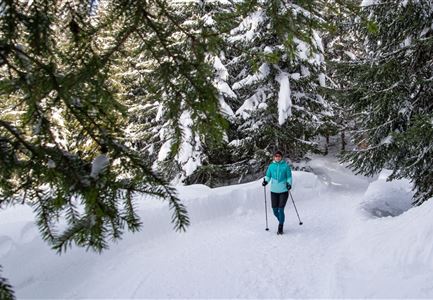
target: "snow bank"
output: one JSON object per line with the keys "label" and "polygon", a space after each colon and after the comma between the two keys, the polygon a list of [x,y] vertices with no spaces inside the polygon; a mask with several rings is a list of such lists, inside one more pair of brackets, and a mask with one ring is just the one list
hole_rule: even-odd
{"label": "snow bank", "polygon": [[188,209],[191,225],[185,234],[173,233],[167,203],[147,197],[138,197],[137,211],[143,223],[142,231],[134,234],[126,232],[121,242],[111,244],[110,250],[99,254],[75,247],[60,257],[42,241],[33,220],[33,213],[28,206],[17,206],[0,211],[0,262],[4,268],[2,273],[14,287],[18,299],[31,298],[47,299],[180,298],[366,298],[433,298],[433,243],[433,199],[395,217],[369,218],[360,213],[359,204],[375,191],[385,194],[393,185],[385,181],[385,172],[372,183],[362,177],[353,175],[340,164],[321,158],[315,159],[308,164],[315,173],[293,171],[293,195],[304,225],[299,227],[293,206],[289,202],[286,209],[286,234],[280,237],[275,234],[277,222],[268,209],[270,231],[264,231],[264,191],[260,181],[212,189],[204,185],[178,186],[179,196]]}
{"label": "snow bank", "polygon": [[[153,274],[159,281],[163,279],[171,263],[166,261],[171,257],[157,256],[162,251],[169,251],[157,241],[193,237],[203,226],[212,231],[212,235],[223,234],[226,229],[218,229],[223,224],[251,219],[257,224],[262,224],[257,215],[264,216],[264,191],[260,180],[250,183],[212,189],[204,185],[178,186],[179,197],[187,207],[192,226],[183,234],[175,234],[170,223],[171,213],[166,202],[146,197],[137,198],[137,211],[141,218],[143,226],[139,234],[125,233],[121,242],[111,244],[110,249],[101,255],[81,248],[74,247],[59,257],[42,239],[35,224],[31,208],[27,206],[16,206],[0,211],[0,261],[4,268],[3,275],[9,279],[15,290],[18,298],[71,298],[75,299],[92,296],[99,298],[105,296],[134,298],[136,288],[146,287],[141,274]],[[314,174],[303,172],[293,172],[294,180],[293,195],[301,208],[307,201],[311,201],[319,192],[322,186]],[[198,273],[202,268],[213,268],[212,263],[194,262],[197,257],[185,258]],[[170,293],[159,282],[152,290],[155,295]],[[175,284],[180,281],[166,279],[167,285],[174,284],[170,292],[178,292],[183,289]],[[175,254],[187,245],[181,243],[169,246]],[[194,295],[194,288],[185,286],[185,295]],[[149,288],[144,288],[139,295],[149,295]],[[270,206],[269,189],[267,189],[268,208]],[[175,268],[183,260],[174,260]],[[207,286],[208,282],[202,282],[203,289]],[[271,220],[271,212],[267,211]],[[242,231],[235,230],[242,235]]]}
{"label": "snow bank", "polygon": [[[244,184],[222,187],[211,189],[204,185],[176,186],[180,197],[187,208],[192,225],[208,220],[232,215],[235,216],[251,214],[260,211],[264,211],[264,190],[261,185],[262,179]],[[316,175],[307,172],[295,171],[293,174],[293,188],[292,193],[296,201],[305,201],[315,198],[321,191],[324,187]],[[267,202],[269,206],[270,200],[269,187],[266,187]]]}
{"label": "snow bank", "polygon": [[[229,186],[212,189],[204,185],[177,186],[178,196],[186,206],[192,227],[201,222],[205,222],[222,217],[233,216],[233,217],[245,215],[264,210],[264,190],[261,185],[262,179],[249,183]],[[53,251],[49,250],[49,246],[41,240],[39,232],[34,222],[34,216],[31,208],[25,204],[0,210],[0,260],[6,259],[16,249],[32,249],[24,255],[32,256],[36,253],[44,253],[50,260],[57,256]],[[168,203],[148,197],[137,198],[137,209],[143,223],[142,231],[137,234],[126,233],[122,242],[128,244],[128,242],[138,238],[143,241],[148,241],[164,234],[172,232],[171,213],[168,208]],[[319,194],[323,186],[315,174],[310,173],[293,171],[293,188],[292,193],[296,200],[300,202],[312,199]],[[75,255],[81,255],[84,250],[75,248],[71,251]],[[270,206],[269,188],[266,187],[268,206]],[[11,272],[19,277],[23,275],[19,272]]]}
{"label": "snow bank", "polygon": [[412,189],[412,185],[409,180],[405,179],[400,180],[386,181],[386,180],[392,172],[388,170],[384,170],[380,174],[377,180],[370,184],[364,196],[363,202],[361,203],[361,207],[369,216],[379,217],[396,216],[401,214],[412,207],[411,203],[413,194]]}
{"label": "snow bank", "polygon": [[15,207],[10,207],[5,210],[0,210],[0,259],[7,254],[15,250],[16,246],[30,241],[37,235],[37,228],[33,221],[33,213],[29,206],[19,206]]}
{"label": "snow bank", "polygon": [[430,298],[433,294],[433,283],[432,279],[433,269],[433,221],[433,199],[420,206],[412,209],[396,217],[362,220],[361,218],[353,224],[342,252],[337,254],[340,258],[335,271],[336,276],[334,289],[335,293],[334,297],[351,297],[355,294],[359,297],[372,297],[413,298],[415,294],[417,298]]}

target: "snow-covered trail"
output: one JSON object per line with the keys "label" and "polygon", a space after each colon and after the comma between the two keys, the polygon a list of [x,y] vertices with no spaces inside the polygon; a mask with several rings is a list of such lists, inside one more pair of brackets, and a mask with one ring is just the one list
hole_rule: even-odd
{"label": "snow-covered trail", "polygon": [[[268,298],[293,297],[321,297],[329,295],[334,274],[332,270],[336,259],[335,254],[344,238],[349,216],[340,217],[332,206],[348,207],[346,198],[336,199],[323,199],[321,204],[313,208],[307,204],[299,203],[298,209],[303,212],[303,227],[298,226],[294,210],[289,208],[286,235],[276,236],[276,222],[272,219],[269,233],[264,230],[264,214],[249,213],[204,222],[192,227],[185,235],[167,234],[153,241],[134,248],[125,249],[124,253],[111,264],[104,262],[95,268],[108,277],[94,278],[79,287],[77,292],[67,296],[80,296],[80,290],[86,290],[89,297],[132,297],[170,298],[174,297],[223,298],[264,297]],[[120,289],[116,286],[107,286],[107,281],[120,283],[126,287]],[[126,277],[127,282],[122,284]]]}
{"label": "snow-covered trail", "polygon": [[[225,187],[211,190],[203,186],[180,187],[179,190],[188,208],[192,223],[187,232],[179,234],[170,230],[169,213],[164,204],[143,203],[142,219],[145,225],[142,232],[135,234],[127,234],[123,240],[101,255],[90,253],[75,248],[60,257],[56,255],[41,241],[29,222],[19,221],[8,225],[18,229],[17,222],[22,222],[22,231],[16,233],[18,237],[13,244],[2,243],[2,228],[0,232],[0,251],[1,263],[4,267],[4,273],[15,287],[19,299],[26,298],[148,298],[242,298],[331,297],[342,294],[337,269],[339,255],[347,244],[348,232],[358,211],[359,202],[369,183],[366,178],[353,175],[334,160],[326,159],[315,159],[311,165],[317,176],[310,173],[294,172],[294,186],[293,195],[304,226],[300,226],[290,198],[286,208],[285,235],[279,236],[275,235],[277,223],[269,208],[268,213],[270,231],[265,231],[264,199],[263,190],[259,181],[237,186]],[[344,291],[346,296],[363,297],[357,289],[355,293]]]}

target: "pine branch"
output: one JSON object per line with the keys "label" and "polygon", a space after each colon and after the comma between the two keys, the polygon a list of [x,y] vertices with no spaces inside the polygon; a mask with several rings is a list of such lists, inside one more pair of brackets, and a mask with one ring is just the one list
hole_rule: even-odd
{"label": "pine branch", "polygon": [[[5,300],[14,300],[16,299],[14,295],[13,288],[6,279],[0,276],[0,299]],[[0,267],[0,273],[2,270],[1,265]]]}

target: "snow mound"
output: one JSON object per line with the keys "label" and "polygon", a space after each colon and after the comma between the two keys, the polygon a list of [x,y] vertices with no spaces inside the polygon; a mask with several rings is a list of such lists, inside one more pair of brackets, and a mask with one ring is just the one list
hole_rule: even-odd
{"label": "snow mound", "polygon": [[370,216],[378,217],[397,216],[408,210],[412,207],[411,203],[413,194],[412,189],[412,185],[409,180],[405,179],[399,180],[394,180],[390,182],[386,181],[386,180],[392,172],[388,170],[384,170],[380,174],[377,180],[370,184],[364,196],[364,200],[361,204],[361,208]]}
{"label": "snow mound", "polygon": [[336,267],[336,281],[339,287],[333,290],[337,293],[332,297],[349,297],[355,294],[363,297],[412,298],[415,294],[417,298],[430,298],[433,294],[433,282],[431,278],[433,271],[433,221],[433,199],[420,206],[412,209],[396,217],[364,220],[359,219],[357,223],[353,224],[342,252]]}
{"label": "snow mound", "polygon": [[[186,207],[191,221],[191,227],[201,222],[205,222],[224,217],[246,215],[264,211],[264,190],[261,184],[262,179],[244,184],[221,187],[213,189],[201,184],[186,186],[176,186],[178,196]],[[43,243],[34,220],[34,216],[31,207],[26,205],[18,205],[0,211],[0,256],[7,255],[15,245],[19,246],[25,244],[34,242]],[[144,196],[137,199],[137,212],[140,216],[143,224],[143,230],[140,234],[143,239],[152,239],[172,232],[173,226],[170,222],[171,216],[167,202]],[[316,175],[307,172],[293,171],[293,188],[291,192],[296,201],[311,200],[319,194],[324,187]],[[266,187],[267,202],[270,206],[269,187]],[[125,239],[135,236],[131,233],[126,233]],[[43,248],[49,248],[45,244]]]}
{"label": "snow mound", "polygon": [[[176,187],[183,202],[186,206],[192,224],[232,215],[236,216],[243,215],[247,215],[264,209],[265,191],[261,185],[262,179],[256,181],[244,184],[221,187],[212,189],[203,185],[179,186]],[[324,187],[316,175],[312,173],[297,171],[292,173],[293,179],[293,187],[292,194],[296,201],[303,201],[315,198]],[[270,203],[269,187],[266,187],[267,202]]]}
{"label": "snow mound", "polygon": [[294,171],[292,193],[304,225],[299,227],[295,210],[290,200],[286,208],[285,235],[276,236],[277,222],[270,209],[269,187],[266,187],[270,231],[265,231],[264,190],[260,181],[211,189],[205,185],[177,186],[179,199],[186,205],[192,224],[184,234],[173,233],[167,202],[143,196],[137,198],[137,211],[143,223],[142,231],[134,234],[126,232],[121,242],[111,244],[110,249],[99,254],[75,247],[60,257],[42,241],[33,220],[32,208],[24,205],[0,210],[0,259],[4,275],[14,287],[18,299],[127,299],[150,298],[155,299],[260,298],[433,298],[433,243],[433,199],[395,217],[367,218],[359,210],[360,200],[369,201],[381,193],[385,195],[404,185],[386,182],[387,172],[382,173],[374,183],[351,173],[336,161],[320,157],[309,164],[314,173]]}

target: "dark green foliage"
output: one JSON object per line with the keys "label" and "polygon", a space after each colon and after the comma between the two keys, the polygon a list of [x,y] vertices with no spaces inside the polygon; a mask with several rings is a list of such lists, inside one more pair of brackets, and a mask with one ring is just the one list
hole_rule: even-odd
{"label": "dark green foliage", "polygon": [[186,184],[198,183],[202,183],[212,187],[224,186],[231,184],[238,184],[255,180],[265,171],[266,165],[269,159],[269,153],[263,150],[263,151],[258,150],[254,153],[250,151],[243,152],[243,150],[248,148],[241,146],[229,146],[225,145],[224,147],[218,147],[205,149],[205,154],[207,158],[204,162],[202,166],[198,167],[192,175],[188,176],[185,181]]}
{"label": "dark green foliage", "polygon": [[[326,121],[326,125],[321,127],[321,134],[329,139],[329,137],[339,134],[341,142],[341,150],[346,150],[346,134],[352,130],[354,125],[348,111],[345,107],[346,88],[351,84],[351,78],[347,76],[337,75],[338,69],[343,62],[355,60],[360,56],[362,52],[359,48],[359,43],[360,39],[359,34],[356,30],[356,26],[361,22],[361,18],[359,14],[359,1],[345,0],[343,4],[342,1],[331,1],[332,5],[328,6],[324,16],[328,22],[328,30],[324,32],[323,38],[327,71],[327,76],[331,79],[328,86],[324,90],[325,96],[328,100],[332,108],[334,114]],[[325,152],[328,150],[326,145]]]}
{"label": "dark green foliage", "polygon": [[[0,7],[0,207],[24,203],[33,206],[42,237],[61,253],[74,244],[98,251],[108,248],[108,241],[120,239],[125,230],[138,231],[142,225],[135,209],[138,197],[143,195],[168,200],[175,229],[184,231],[189,223],[186,210],[167,181],[176,177],[188,184],[199,182],[214,186],[243,182],[262,176],[271,155],[277,148],[294,161],[310,151],[318,151],[318,137],[351,130],[357,148],[343,156],[357,172],[372,175],[387,167],[393,171],[391,178],[410,178],[416,186],[415,203],[420,204],[433,196],[433,145],[433,80],[433,11],[429,1],[384,1],[356,12],[360,1],[266,0],[249,0],[233,3],[206,2],[183,4],[162,1],[60,1],[36,0],[30,5],[23,1],[6,0]],[[279,113],[280,79],[285,76],[290,82],[291,114]],[[13,299],[11,286],[0,277],[0,299]],[[95,172],[95,158],[106,162],[104,170]],[[58,225],[65,220],[67,228],[60,230]],[[158,167],[164,175],[158,174],[153,167]]]}
{"label": "dark green foliage", "polygon": [[371,26],[360,26],[359,31],[363,38],[365,51],[363,59],[342,65],[340,73],[343,78],[350,78],[352,84],[345,95],[346,107],[350,109],[358,129],[354,134],[358,149],[345,155],[343,160],[350,161],[353,168],[360,173],[372,175],[387,167],[393,171],[390,179],[406,177],[412,179],[416,193],[413,202],[420,204],[433,196],[432,179],[431,130],[433,107],[432,103],[433,87],[431,79],[433,75],[433,33],[430,27],[433,11],[429,1],[408,1],[404,3],[400,1],[387,1],[386,5],[372,5],[363,9],[363,14],[368,21],[376,24],[373,31]]}
{"label": "dark green foliage", "polygon": [[433,177],[432,165],[433,159],[433,149],[432,145],[433,137],[433,129],[432,125],[433,113],[430,112],[414,118],[411,125],[406,132],[395,134],[395,139],[396,147],[400,148],[399,155],[395,158],[397,167],[389,179],[402,178],[410,178],[413,182],[416,188],[416,192],[414,196],[415,205],[420,205],[425,201],[433,197],[433,190],[431,184]]}
{"label": "dark green foliage", "polygon": [[[143,194],[168,200],[173,213],[172,221],[177,230],[184,230],[189,223],[185,208],[162,176],[151,170],[151,159],[135,149],[139,144],[128,126],[135,116],[127,112],[141,104],[139,95],[150,108],[165,93],[166,116],[175,132],[172,150],[175,155],[182,132],[178,120],[183,111],[188,111],[194,121],[194,131],[216,141],[221,140],[223,120],[219,113],[217,93],[208,80],[211,71],[204,57],[208,39],[199,33],[191,34],[180,25],[186,20],[180,18],[165,1],[103,1],[96,3],[92,1],[36,1],[29,4],[17,1],[2,1],[2,15],[0,21],[0,111],[0,203],[2,207],[11,203],[28,203],[33,206],[43,238],[59,251],[63,251],[74,243],[98,251],[108,248],[107,241],[119,239],[125,229],[135,231],[140,228],[140,220],[134,209],[137,195]],[[142,62],[154,62],[148,67],[141,67],[143,72],[137,74],[139,81],[118,80],[119,71],[135,68],[137,62]],[[106,169],[99,173],[92,173],[93,160],[99,156],[101,148],[108,148]],[[65,219],[68,225],[63,232],[58,229],[56,224]],[[176,35],[180,30],[187,41],[180,46]],[[193,41],[192,47],[183,47]]]}
{"label": "dark green foliage", "polygon": [[[213,70],[208,54],[216,49],[220,42],[220,37],[206,24],[205,13],[206,8],[196,3],[181,3],[165,7],[164,10],[171,12],[169,22],[164,23],[161,29],[163,33],[156,36],[142,36],[148,41],[138,60],[130,60],[127,70],[119,73],[123,81],[128,80],[134,88],[134,92],[128,95],[129,103],[136,109],[131,110],[131,122],[135,125],[134,136],[143,152],[147,153],[158,168],[171,179],[185,176],[189,156],[193,159],[200,159],[203,141],[217,145],[222,139],[222,135],[227,123],[220,113],[220,108],[216,97],[217,91],[210,81],[213,76]],[[187,155],[179,156],[179,152],[192,145],[192,151]],[[140,42],[131,46],[140,49],[144,48]],[[167,82],[160,79],[171,75],[171,80]],[[165,156],[158,160],[161,149]]]}
{"label": "dark green foliage", "polygon": [[[263,1],[248,0],[236,3],[236,10],[228,10],[227,14],[233,17],[232,27],[224,36],[225,47],[218,56],[228,75],[223,81],[234,92],[229,94],[224,90],[220,95],[235,114],[227,116],[231,126],[227,133],[227,160],[218,164],[210,162],[218,160],[209,152],[204,166],[198,170],[194,178],[206,178],[204,182],[209,182],[211,178],[227,178],[231,183],[233,177],[240,181],[254,179],[262,173],[263,166],[268,163],[271,153],[278,148],[282,150],[292,159],[300,158],[308,152],[317,150],[317,138],[319,134],[334,127],[332,120],[332,108],[324,97],[323,85],[325,84],[323,53],[319,36],[319,32],[326,29],[328,25],[323,17],[322,10],[328,5],[323,1],[283,1],[279,0]],[[279,77],[289,75],[290,89],[284,92],[291,93],[291,114],[280,113],[278,101],[280,90]],[[220,151],[215,154],[220,158]],[[192,177],[188,182],[194,182]]]}
{"label": "dark green foliage", "polygon": [[[13,300],[15,299],[12,287],[5,278],[4,278],[0,276],[0,299],[5,300]],[[0,265],[0,267],[0,273],[2,270]]]}

